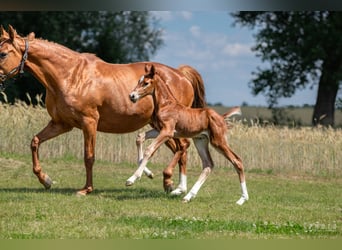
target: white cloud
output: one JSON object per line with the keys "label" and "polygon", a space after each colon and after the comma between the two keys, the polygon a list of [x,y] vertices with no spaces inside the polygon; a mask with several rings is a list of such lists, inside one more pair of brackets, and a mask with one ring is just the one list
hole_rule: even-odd
{"label": "white cloud", "polygon": [[251,44],[233,43],[229,43],[225,45],[223,49],[223,52],[225,55],[237,57],[235,56],[241,56],[252,55],[251,46],[252,46]]}
{"label": "white cloud", "polygon": [[151,14],[163,22],[169,22],[180,18],[180,19],[188,21],[191,20],[193,15],[192,12],[186,11],[173,12],[171,11],[150,11]]}
{"label": "white cloud", "polygon": [[189,30],[190,30],[190,32],[194,37],[199,38],[201,35],[201,31],[199,26],[191,26]]}
{"label": "white cloud", "polygon": [[183,19],[187,20],[191,20],[192,18],[192,12],[186,11],[181,11],[180,14],[183,18]]}
{"label": "white cloud", "polygon": [[150,13],[158,19],[163,22],[172,21],[173,19],[173,12],[169,11],[150,11]]}

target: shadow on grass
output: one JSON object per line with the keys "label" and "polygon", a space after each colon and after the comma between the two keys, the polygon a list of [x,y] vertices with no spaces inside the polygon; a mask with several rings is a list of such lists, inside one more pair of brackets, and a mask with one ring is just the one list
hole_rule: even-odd
{"label": "shadow on grass", "polygon": [[[134,200],[154,198],[168,198],[173,199],[180,198],[176,196],[172,196],[161,190],[150,189],[139,187],[140,188],[126,187],[121,188],[103,189],[96,189],[91,193],[86,196],[98,196],[104,198],[113,199],[121,201],[126,200]],[[0,188],[0,195],[3,193],[29,194],[41,194],[43,195],[48,193],[53,194],[59,194],[67,196],[74,195],[76,198],[78,189],[70,188],[52,188],[47,190],[43,188],[33,188],[17,187],[12,188]]]}

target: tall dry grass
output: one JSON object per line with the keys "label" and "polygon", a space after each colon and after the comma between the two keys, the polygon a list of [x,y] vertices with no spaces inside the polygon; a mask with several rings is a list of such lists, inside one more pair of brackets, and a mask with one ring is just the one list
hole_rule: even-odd
{"label": "tall dry grass", "polygon": [[[248,126],[241,122],[236,122],[228,134],[228,141],[233,150],[242,157],[247,171],[266,173],[278,173],[302,175],[342,176],[342,129],[316,129],[305,127],[294,129],[274,127],[273,126],[263,127],[258,125]],[[49,122],[49,117],[45,108],[28,106],[22,103],[18,103],[14,105],[0,104],[0,154],[30,155],[30,144],[32,137],[42,129]],[[122,162],[135,163],[137,157],[135,143],[136,132],[128,134],[112,134],[98,133],[96,148],[96,159],[115,163]],[[83,160],[83,136],[81,130],[75,129],[70,132],[45,142],[40,149],[40,159],[52,158],[75,157]],[[163,145],[153,158],[152,162],[165,165],[171,160],[172,153]],[[192,145],[189,151],[188,167],[201,166],[200,159]],[[217,167],[227,166],[232,169],[227,160],[211,148],[214,161]],[[149,129],[147,127],[140,130]]]}

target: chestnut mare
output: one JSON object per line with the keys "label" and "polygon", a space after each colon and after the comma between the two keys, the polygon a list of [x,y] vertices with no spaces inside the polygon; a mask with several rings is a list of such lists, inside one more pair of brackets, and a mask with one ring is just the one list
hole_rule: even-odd
{"label": "chestnut mare", "polygon": [[214,165],[208,146],[209,142],[216,150],[227,158],[233,165],[238,174],[242,192],[242,196],[236,203],[241,205],[248,200],[248,194],[246,185],[243,165],[240,157],[231,150],[226,141],[227,125],[227,119],[231,116],[237,114],[242,114],[239,107],[234,108],[222,116],[217,113],[212,109],[208,108],[193,108],[187,107],[179,103],[172,93],[168,85],[164,82],[167,77],[159,68],[159,65],[146,64],[145,73],[129,96],[132,102],[136,103],[139,100],[143,101],[145,96],[151,95],[153,99],[155,110],[152,119],[153,124],[157,131],[154,133],[158,134],[156,138],[145,151],[140,165],[134,175],[130,177],[127,181],[132,182],[141,177],[143,170],[149,159],[158,148],[166,141],[173,137],[180,138],[192,138],[202,161],[203,168],[202,172],[197,181],[189,192],[183,199],[184,202],[188,202],[195,197],[213,169]]}
{"label": "chestnut mare", "polygon": [[[86,171],[86,185],[77,193],[84,195],[92,192],[93,188],[92,170],[95,159],[95,151],[96,131],[111,133],[126,133],[138,130],[151,122],[151,118],[154,109],[152,98],[146,98],[138,105],[132,103],[128,98],[129,92],[134,87],[136,82],[143,73],[145,63],[119,64],[108,64],[92,54],[76,52],[56,43],[36,38],[33,32],[26,37],[20,37],[11,25],[7,33],[1,25],[0,34],[0,85],[3,85],[4,81],[26,70],[42,83],[46,89],[46,107],[51,119],[47,126],[33,137],[31,144],[33,171],[45,188],[50,188],[52,181],[48,175],[43,172],[39,162],[38,153],[39,146],[45,141],[71,130],[75,127],[83,130],[84,140],[84,160]],[[156,63],[168,78],[168,83],[173,93],[180,102],[187,106],[205,106],[203,81],[199,74],[189,66],[181,66],[178,70],[164,65]],[[186,148],[190,145],[188,140],[170,139],[167,143],[168,147],[175,153],[173,160],[164,171],[164,188],[167,190],[172,188],[171,174],[178,161],[181,172],[180,177],[185,176],[186,172]],[[147,174],[152,174],[146,169]]]}

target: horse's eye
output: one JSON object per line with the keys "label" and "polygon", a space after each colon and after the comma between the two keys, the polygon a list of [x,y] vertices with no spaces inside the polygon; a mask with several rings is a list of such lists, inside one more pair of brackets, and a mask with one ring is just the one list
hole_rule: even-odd
{"label": "horse's eye", "polygon": [[4,59],[7,55],[8,54],[4,52],[0,52],[0,59]]}
{"label": "horse's eye", "polygon": [[149,82],[144,82],[143,85],[143,87],[147,87],[149,84]]}

